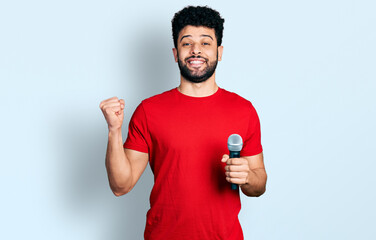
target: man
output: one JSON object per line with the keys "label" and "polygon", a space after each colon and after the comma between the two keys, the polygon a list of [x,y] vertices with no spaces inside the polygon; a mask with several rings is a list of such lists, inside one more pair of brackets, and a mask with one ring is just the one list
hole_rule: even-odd
{"label": "man", "polygon": [[[231,190],[231,183],[238,184],[246,196],[261,196],[265,191],[267,175],[264,167],[260,133],[259,119],[255,110],[250,102],[235,94],[218,87],[215,81],[215,68],[222,57],[223,49],[221,45],[224,21],[218,12],[207,7],[187,7],[174,15],[172,26],[174,43],[173,54],[181,72],[180,83],[178,87],[142,101],[135,111],[130,122],[128,137],[123,145],[121,130],[125,105],[124,100],[114,97],[101,102],[100,107],[108,124],[109,133],[106,163],[110,186],[116,196],[120,196],[129,192],[135,185],[149,162],[154,175],[154,184],[150,198],[151,207],[147,214],[146,228],[144,235],[145,239],[164,240],[196,240],[216,239],[239,240],[244,238],[238,218],[240,207],[239,191]],[[234,133],[241,135],[244,142],[240,158],[229,159],[227,145],[227,138]]]}

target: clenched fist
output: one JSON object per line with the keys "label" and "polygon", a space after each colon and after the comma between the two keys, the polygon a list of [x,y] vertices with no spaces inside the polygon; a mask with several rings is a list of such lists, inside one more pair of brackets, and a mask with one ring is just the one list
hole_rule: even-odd
{"label": "clenched fist", "polygon": [[120,99],[120,101],[117,97],[113,97],[102,101],[99,106],[102,111],[105,118],[107,122],[109,131],[115,131],[121,129],[122,124],[124,116],[124,109],[125,103],[123,99]]}

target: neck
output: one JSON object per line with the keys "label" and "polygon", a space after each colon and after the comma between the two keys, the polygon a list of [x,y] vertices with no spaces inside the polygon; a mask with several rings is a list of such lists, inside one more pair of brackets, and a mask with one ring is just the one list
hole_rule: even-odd
{"label": "neck", "polygon": [[199,83],[194,83],[187,80],[181,76],[181,81],[179,87],[177,88],[179,92],[183,93],[182,94],[194,97],[204,97],[209,96],[213,94],[218,90],[218,86],[215,81],[215,72],[210,78],[203,82]]}

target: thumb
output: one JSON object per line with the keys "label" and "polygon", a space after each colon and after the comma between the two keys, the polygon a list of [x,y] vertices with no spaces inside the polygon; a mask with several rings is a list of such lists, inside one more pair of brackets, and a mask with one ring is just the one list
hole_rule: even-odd
{"label": "thumb", "polygon": [[124,113],[125,103],[126,102],[122,99],[119,100],[120,106],[120,110],[116,112],[116,115],[122,117]]}
{"label": "thumb", "polygon": [[229,160],[229,155],[225,154],[224,154],[221,160],[221,162],[227,162],[228,158]]}
{"label": "thumb", "polygon": [[122,117],[124,113],[124,107],[120,107],[120,110],[114,113],[117,114],[115,115]]}
{"label": "thumb", "polygon": [[125,101],[122,99],[119,100],[119,101],[121,109],[123,110],[125,106]]}

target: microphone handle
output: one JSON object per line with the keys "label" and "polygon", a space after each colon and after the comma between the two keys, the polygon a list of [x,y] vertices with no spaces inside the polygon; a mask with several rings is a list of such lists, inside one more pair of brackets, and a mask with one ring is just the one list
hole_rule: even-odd
{"label": "microphone handle", "polygon": [[[240,158],[240,151],[230,151],[229,157],[232,158]],[[239,186],[237,184],[231,183],[231,189],[234,190],[238,190],[239,188]]]}

